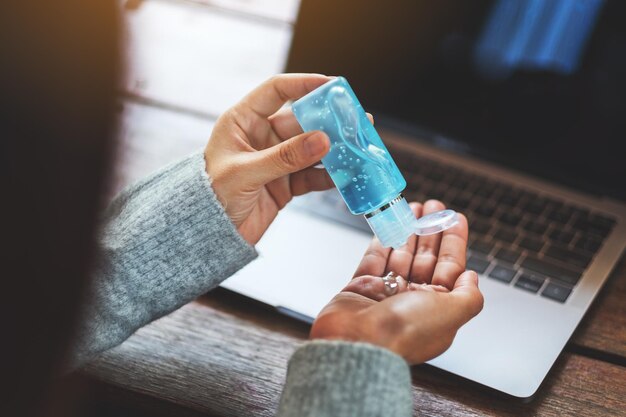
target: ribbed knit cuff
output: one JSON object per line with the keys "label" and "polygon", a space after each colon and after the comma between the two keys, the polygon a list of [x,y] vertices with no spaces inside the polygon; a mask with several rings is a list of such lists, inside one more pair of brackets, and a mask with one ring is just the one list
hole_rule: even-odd
{"label": "ribbed knit cuff", "polygon": [[[175,304],[181,305],[216,286],[257,256],[255,249],[243,239],[219,202],[211,186],[211,181],[205,170],[204,153],[199,152],[170,165],[123,191],[112,203],[106,213],[108,220],[101,241],[104,252],[104,273],[142,278],[133,289],[146,295],[152,292],[161,300],[164,296],[179,300]],[[160,286],[177,289],[170,294],[155,294]],[[148,288],[145,282],[152,282]]]}
{"label": "ribbed knit cuff", "polygon": [[140,327],[174,310],[218,285],[257,256],[255,249],[242,238],[214,194],[206,171],[203,153],[199,152],[166,167],[121,192],[105,212],[104,226],[100,242],[100,261],[94,274],[84,307],[69,368],[76,367],[100,352],[121,343]]}
{"label": "ribbed knit cuff", "polygon": [[286,384],[282,395],[278,413],[279,417],[294,416],[334,416],[358,416],[362,417],[385,416],[410,416],[412,412],[411,383],[409,367],[404,359],[388,350],[364,343],[356,343],[336,341],[314,341],[306,344],[296,351],[289,362]]}

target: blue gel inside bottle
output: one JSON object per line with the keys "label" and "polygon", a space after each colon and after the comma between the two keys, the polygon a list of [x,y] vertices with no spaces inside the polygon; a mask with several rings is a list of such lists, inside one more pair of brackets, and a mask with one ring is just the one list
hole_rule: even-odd
{"label": "blue gel inside bottle", "polygon": [[349,210],[356,215],[365,215],[370,226],[384,246],[398,247],[404,244],[412,233],[427,234],[437,233],[457,223],[456,213],[450,210],[426,216],[417,221],[408,204],[401,194],[406,186],[406,182],[379,135],[370,121],[346,79],[342,77],[337,77],[293,103],[292,109],[295,116],[304,131],[322,130],[330,137],[331,145],[329,153],[323,158],[322,162],[342,196]]}

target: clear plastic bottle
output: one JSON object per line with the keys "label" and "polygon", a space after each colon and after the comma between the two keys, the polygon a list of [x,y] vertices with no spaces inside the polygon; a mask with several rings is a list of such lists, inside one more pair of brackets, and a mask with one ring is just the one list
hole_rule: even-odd
{"label": "clear plastic bottle", "polygon": [[356,215],[365,215],[370,226],[384,246],[397,248],[405,243],[411,234],[416,233],[421,235],[437,233],[457,223],[456,213],[449,209],[416,219],[401,193],[406,186],[406,182],[398,168],[345,78],[337,77],[293,103],[292,109],[296,118],[304,131],[322,130],[330,137],[331,145],[329,153],[323,158],[322,162],[342,196],[349,210]]}

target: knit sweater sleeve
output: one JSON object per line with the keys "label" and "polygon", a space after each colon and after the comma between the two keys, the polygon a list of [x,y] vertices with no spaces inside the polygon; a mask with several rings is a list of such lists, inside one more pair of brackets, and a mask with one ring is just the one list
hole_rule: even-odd
{"label": "knit sweater sleeve", "polygon": [[[142,326],[174,310],[213,288],[256,257],[255,249],[243,240],[217,200],[211,188],[202,153],[198,153],[166,167],[120,193],[106,211],[100,242],[100,258],[86,298],[68,368],[76,368],[101,352],[121,343]],[[403,359],[387,350],[363,343],[318,341],[309,343],[298,349],[291,359],[278,413],[279,417],[300,416],[359,416],[363,417],[384,416],[405,417],[411,415],[410,373]]]}
{"label": "knit sweater sleeve", "polygon": [[87,295],[68,367],[76,367],[103,351],[120,344],[140,327],[176,309],[216,286],[256,257],[256,252],[240,235],[215,196],[205,169],[205,161],[202,153],[197,153],[166,167],[120,193],[106,210],[100,241],[100,258]]}
{"label": "knit sweater sleeve", "polygon": [[412,413],[411,381],[409,368],[404,359],[388,350],[364,343],[356,343],[336,341],[314,341],[306,344],[298,349],[290,359],[285,386],[281,399],[278,413],[278,417],[310,417],[346,417],[350,416],[371,417],[409,417]]}

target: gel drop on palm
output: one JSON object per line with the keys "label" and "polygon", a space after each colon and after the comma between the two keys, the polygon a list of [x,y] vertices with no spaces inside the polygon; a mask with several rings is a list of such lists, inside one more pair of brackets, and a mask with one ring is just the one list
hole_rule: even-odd
{"label": "gel drop on palm", "polygon": [[364,215],[371,228],[385,247],[397,248],[403,245],[412,234],[425,235],[437,233],[457,224],[457,214],[451,210],[445,210],[416,219],[407,202],[401,194],[406,186],[406,182],[345,78],[337,77],[293,103],[292,108],[293,112],[304,131],[322,130],[330,137],[331,147],[329,153],[321,160],[352,214]]}

